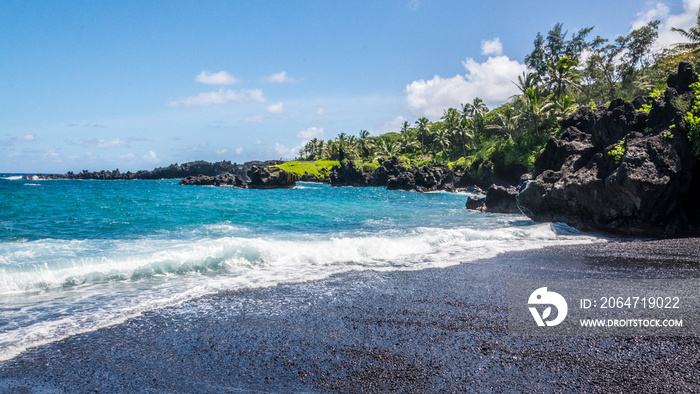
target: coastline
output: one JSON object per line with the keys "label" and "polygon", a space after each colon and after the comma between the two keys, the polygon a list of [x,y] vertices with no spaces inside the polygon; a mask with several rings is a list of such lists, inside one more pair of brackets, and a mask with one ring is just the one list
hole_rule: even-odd
{"label": "coastline", "polygon": [[700,389],[700,340],[696,337],[518,337],[507,335],[507,281],[514,279],[611,279],[700,278],[700,238],[689,238],[634,242],[612,242],[600,244],[552,247],[538,250],[505,253],[494,258],[443,268],[432,268],[419,271],[361,271],[336,275],[324,280],[223,293],[146,314],[122,324],[81,335],[35,349],[0,364],[0,390],[73,391],[115,391],[136,390],[217,392],[242,390],[279,391],[499,391],[517,389],[528,391],[694,391]]}

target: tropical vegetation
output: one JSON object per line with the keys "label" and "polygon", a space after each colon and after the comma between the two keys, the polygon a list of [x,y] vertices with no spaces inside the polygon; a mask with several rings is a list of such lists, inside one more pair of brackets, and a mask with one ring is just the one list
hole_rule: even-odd
{"label": "tropical vegetation", "polygon": [[[537,156],[548,139],[561,133],[560,120],[569,116],[583,106],[595,108],[617,98],[629,100],[663,94],[666,79],[681,61],[689,61],[697,67],[700,59],[700,9],[697,25],[689,30],[673,29],[691,42],[681,44],[655,52],[652,48],[658,33],[659,21],[654,21],[612,41],[599,37],[590,37],[591,27],[581,29],[570,36],[561,23],[557,24],[544,36],[538,33],[534,41],[534,49],[523,59],[530,70],[513,81],[519,92],[506,102],[491,110],[478,97],[456,108],[446,108],[441,118],[432,120],[422,117],[411,123],[405,121],[399,130],[375,136],[362,129],[358,135],[339,134],[336,138],[325,141],[315,138],[305,144],[299,152],[299,157],[305,161],[353,159],[367,169],[377,168],[377,159],[398,155],[403,162],[419,165],[442,164],[458,170],[481,170],[472,165],[489,163],[494,168],[519,165],[530,171]],[[690,124],[700,131],[700,117],[695,117]],[[693,137],[700,141],[700,132],[693,131]],[[694,115],[700,115],[700,110],[693,108]],[[651,105],[647,104],[644,109],[648,111]]]}

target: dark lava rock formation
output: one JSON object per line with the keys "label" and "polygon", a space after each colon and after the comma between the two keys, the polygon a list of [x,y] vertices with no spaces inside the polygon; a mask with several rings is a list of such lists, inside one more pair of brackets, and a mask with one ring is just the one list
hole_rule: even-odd
{"label": "dark lava rock formation", "polygon": [[285,171],[276,167],[262,167],[254,166],[246,173],[251,180],[248,184],[248,188],[255,189],[289,188],[295,187],[297,175],[293,173]]}
{"label": "dark lava rock formation", "polygon": [[204,161],[197,161],[180,164],[172,164],[167,167],[160,167],[150,171],[146,170],[142,170],[135,173],[130,172],[122,173],[117,169],[113,171],[98,171],[92,172],[85,170],[78,173],[69,172],[64,175],[36,175],[42,179],[84,179],[107,180],[136,180],[171,179],[204,176],[215,177],[219,175],[228,173],[239,177],[244,181],[248,181],[247,172],[254,166],[260,167],[274,165],[283,163],[283,161],[271,160],[273,161],[253,161],[242,164],[231,163],[230,161],[224,161],[211,163]]}
{"label": "dark lava rock formation", "polygon": [[637,236],[680,236],[696,232],[700,227],[700,169],[691,148],[684,113],[695,98],[688,85],[699,80],[690,65],[682,62],[677,73],[668,78],[668,88],[663,99],[654,99],[650,113],[636,110],[632,104],[621,100],[614,100],[609,106],[593,111],[585,107],[562,122],[563,134],[560,139],[551,138],[536,162],[534,171],[525,177],[519,188],[517,202],[523,213],[538,222],[563,222],[582,230],[601,230]]}
{"label": "dark lava rock formation", "polygon": [[201,175],[183,178],[179,183],[179,185],[208,186],[228,186],[232,187],[245,188],[247,187],[247,183],[239,177],[230,173],[223,173],[215,176]]}
{"label": "dark lava rock formation", "polygon": [[272,167],[273,168],[253,166],[248,170],[247,174],[250,180],[249,182],[244,181],[240,176],[229,173],[222,173],[214,176],[204,175],[191,176],[183,179],[178,183],[181,185],[212,186],[226,186],[240,188],[262,189],[291,188],[295,186],[297,178],[295,174],[286,172],[278,168]]}
{"label": "dark lava rock formation", "polygon": [[342,162],[340,167],[335,167],[330,174],[330,181],[332,186],[384,186],[391,190],[414,190],[419,192],[442,191],[453,191],[460,186],[461,177],[445,166],[427,166],[419,168],[415,166],[405,167],[400,165],[398,158],[392,157],[391,159],[379,159],[379,168],[372,172],[366,172],[359,168],[351,161]]}
{"label": "dark lava rock formation", "polygon": [[468,197],[466,204],[467,209],[493,213],[522,214],[517,204],[516,197],[518,193],[517,188],[513,187],[506,187],[495,185],[488,189],[485,197]]}

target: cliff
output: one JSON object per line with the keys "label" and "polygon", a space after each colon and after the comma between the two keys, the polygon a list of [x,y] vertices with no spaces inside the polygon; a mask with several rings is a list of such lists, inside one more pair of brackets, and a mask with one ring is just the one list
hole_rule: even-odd
{"label": "cliff", "polygon": [[697,232],[700,227],[700,209],[697,202],[700,190],[700,167],[693,152],[685,115],[696,99],[690,85],[699,79],[689,64],[683,62],[676,73],[668,78],[668,87],[663,98],[653,99],[651,110],[647,113],[622,100],[615,100],[608,106],[592,111],[588,108],[583,108],[561,123],[564,131],[560,139],[551,138],[535,163],[534,172],[524,176],[517,193],[517,203],[522,212],[534,220],[541,222],[563,222],[582,230],[600,230],[636,236],[657,236],[666,237],[681,236]]}

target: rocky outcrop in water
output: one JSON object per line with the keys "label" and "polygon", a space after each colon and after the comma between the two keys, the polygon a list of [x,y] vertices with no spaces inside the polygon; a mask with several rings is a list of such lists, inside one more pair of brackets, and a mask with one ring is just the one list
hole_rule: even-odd
{"label": "rocky outcrop in water", "polygon": [[78,173],[69,172],[64,175],[36,175],[41,179],[83,179],[106,180],[135,180],[172,179],[203,176],[215,177],[220,174],[224,174],[229,173],[237,176],[244,181],[248,181],[247,172],[254,166],[260,167],[274,165],[283,163],[283,161],[273,160],[271,161],[254,161],[238,164],[227,161],[216,162],[212,163],[204,161],[197,161],[185,163],[180,165],[176,163],[166,167],[160,167],[150,171],[146,170],[142,170],[134,173],[130,172],[122,173],[117,169],[113,171],[98,171],[92,172],[85,170]]}
{"label": "rocky outcrop in water", "polygon": [[247,183],[238,176],[230,173],[223,173],[215,176],[201,175],[183,178],[179,183],[181,185],[206,186],[227,186],[241,188],[247,188]]}
{"label": "rocky outcrop in water", "polygon": [[297,177],[296,175],[274,167],[273,168],[253,166],[247,173],[250,180],[249,182],[244,181],[240,176],[229,173],[224,173],[213,176],[204,175],[192,176],[184,178],[178,183],[181,185],[210,186],[225,186],[239,188],[264,189],[291,188],[295,186]]}
{"label": "rocky outcrop in water", "polygon": [[490,187],[486,193],[485,197],[468,197],[466,204],[467,209],[493,213],[522,214],[517,204],[516,197],[518,192],[516,187],[511,187],[507,188],[502,186],[495,185]]}
{"label": "rocky outcrop in water", "polygon": [[297,178],[296,174],[274,167],[263,167],[253,166],[247,173],[250,180],[247,188],[256,189],[288,188],[291,188],[295,186]]}
{"label": "rocky outcrop in water", "polygon": [[668,78],[669,87],[663,99],[654,99],[650,113],[636,110],[632,104],[619,99],[611,102],[609,106],[593,111],[583,108],[562,123],[564,133],[560,139],[551,138],[536,162],[534,171],[520,184],[517,202],[522,211],[536,222],[563,222],[583,230],[602,230],[631,235],[658,236],[678,236],[695,232],[700,228],[700,206],[696,197],[700,195],[700,167],[692,153],[683,112],[693,97],[689,84],[698,80],[689,63],[679,65],[678,73]]}

